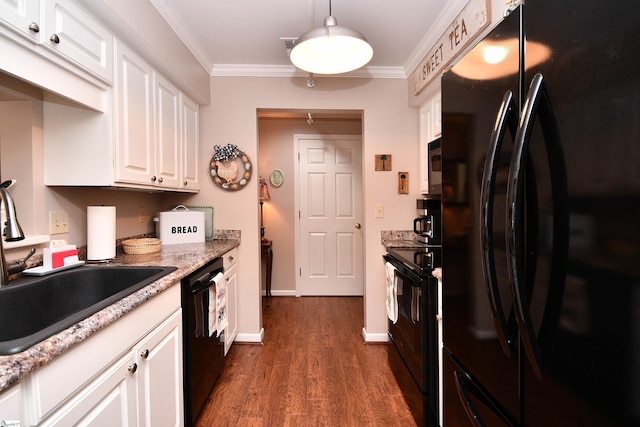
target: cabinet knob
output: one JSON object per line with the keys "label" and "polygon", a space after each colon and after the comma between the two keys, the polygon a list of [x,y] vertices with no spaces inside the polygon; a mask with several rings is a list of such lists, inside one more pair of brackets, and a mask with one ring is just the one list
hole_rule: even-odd
{"label": "cabinet knob", "polygon": [[28,25],[28,29],[33,32],[36,33],[38,33],[40,30],[39,26],[36,22],[32,22]]}
{"label": "cabinet knob", "polygon": [[133,364],[128,367],[128,371],[131,373],[135,373],[137,370],[137,364],[135,363]]}
{"label": "cabinet knob", "polygon": [[141,351],[140,355],[143,359],[147,359],[149,355],[149,351],[150,350],[146,349],[142,351]]}
{"label": "cabinet knob", "polygon": [[50,39],[50,41],[56,44],[59,44],[60,42],[59,36],[55,33],[51,35],[49,39]]}
{"label": "cabinet knob", "polygon": [[361,225],[360,223],[356,223],[355,228],[357,229],[361,229]]}
{"label": "cabinet knob", "polygon": [[188,182],[188,181],[185,180],[183,184],[185,186],[187,186]]}
{"label": "cabinet knob", "polygon": [[161,176],[158,180],[159,183],[162,183],[163,182],[163,178]]}
{"label": "cabinet knob", "polygon": [[158,179],[157,178],[155,175],[151,177],[151,181],[154,182]]}
{"label": "cabinet knob", "polygon": [[229,256],[228,258],[229,262],[231,262],[235,259],[234,258],[233,256]]}

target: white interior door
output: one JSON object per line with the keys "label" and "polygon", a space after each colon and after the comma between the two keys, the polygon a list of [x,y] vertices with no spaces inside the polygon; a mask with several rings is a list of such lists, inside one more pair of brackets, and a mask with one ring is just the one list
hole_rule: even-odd
{"label": "white interior door", "polygon": [[298,150],[298,206],[299,210],[298,227],[298,270],[297,295],[363,295],[362,228],[362,160],[360,136],[296,135]]}

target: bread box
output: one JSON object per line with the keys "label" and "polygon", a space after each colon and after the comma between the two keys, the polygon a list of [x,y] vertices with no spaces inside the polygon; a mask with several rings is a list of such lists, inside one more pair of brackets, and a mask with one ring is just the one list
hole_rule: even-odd
{"label": "bread box", "polygon": [[171,210],[158,213],[157,234],[163,245],[186,243],[199,243],[205,241],[205,213],[201,211],[189,210],[185,207],[181,205]]}

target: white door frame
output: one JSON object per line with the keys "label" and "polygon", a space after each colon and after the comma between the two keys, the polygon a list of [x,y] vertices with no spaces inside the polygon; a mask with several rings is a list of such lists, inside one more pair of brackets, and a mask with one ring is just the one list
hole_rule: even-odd
{"label": "white door frame", "polygon": [[[295,199],[295,224],[295,293],[296,297],[301,297],[299,286],[301,266],[300,251],[301,246],[300,237],[300,196],[299,198],[300,182],[299,174],[300,170],[299,159],[300,154],[300,139],[319,139],[355,139],[360,140],[360,146],[361,154],[363,154],[363,139],[362,135],[324,134],[294,134],[294,177],[295,181],[294,185]],[[365,291],[365,275],[364,264],[365,252],[364,237],[362,240],[362,277],[363,298]],[[364,190],[364,174],[362,169],[365,157],[361,156],[360,170],[362,186],[361,190]],[[362,205],[363,218],[361,219],[362,229],[364,233],[364,196],[362,199]]]}

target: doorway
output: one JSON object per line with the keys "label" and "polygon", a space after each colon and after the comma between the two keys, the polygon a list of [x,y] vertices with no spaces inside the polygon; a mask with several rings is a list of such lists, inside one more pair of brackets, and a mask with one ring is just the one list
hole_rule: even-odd
{"label": "doorway", "polygon": [[297,147],[297,204],[298,208],[297,235],[297,296],[331,296],[340,295],[363,296],[362,229],[362,159],[361,138],[357,136],[335,135],[296,135],[294,139]]}
{"label": "doorway", "polygon": [[[300,296],[297,290],[297,283],[300,272],[297,262],[299,252],[297,234],[298,208],[297,203],[297,147],[295,135],[338,135],[358,138],[362,140],[362,120],[363,112],[359,110],[311,110],[313,121],[309,123],[308,110],[282,110],[258,109],[258,161],[257,169],[258,175],[266,179],[270,194],[270,200],[263,203],[265,237],[272,242],[273,257],[272,296]],[[269,178],[273,170],[278,170],[282,177],[281,185],[274,187]],[[361,289],[365,288],[361,274]]]}

